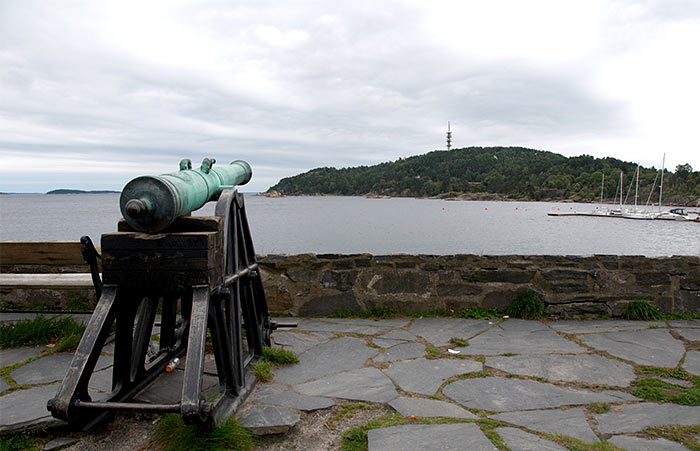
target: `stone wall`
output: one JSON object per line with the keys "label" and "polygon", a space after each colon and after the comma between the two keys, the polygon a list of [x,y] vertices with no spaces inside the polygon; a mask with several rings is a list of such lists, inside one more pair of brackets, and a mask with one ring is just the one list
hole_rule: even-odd
{"label": "stone wall", "polygon": [[475,306],[505,308],[521,294],[534,291],[545,302],[547,314],[562,317],[572,317],[585,314],[619,316],[630,301],[644,300],[657,305],[663,313],[684,312],[700,312],[700,257],[682,256],[655,258],[606,255],[584,256],[490,256],[468,255],[434,256],[402,255],[375,256],[368,254],[345,255],[331,254],[302,254],[289,256],[271,255],[258,258],[270,310],[293,315],[326,315],[339,311],[354,313],[378,307],[386,307],[405,312],[423,312],[452,309],[459,311]]}

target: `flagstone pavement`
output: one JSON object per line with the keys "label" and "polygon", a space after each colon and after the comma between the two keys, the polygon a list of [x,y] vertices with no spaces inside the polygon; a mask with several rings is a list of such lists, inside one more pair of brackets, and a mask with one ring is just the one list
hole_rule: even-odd
{"label": "flagstone pavement", "polygon": [[[657,402],[634,397],[635,384],[645,377],[662,377],[640,369],[649,367],[680,368],[700,377],[700,321],[528,321],[508,318],[485,320],[427,317],[378,320],[321,318],[291,320],[299,327],[274,332],[272,345],[291,350],[299,356],[299,363],[275,368],[272,381],[259,384],[238,413],[239,422],[259,434],[285,433],[305,415],[319,409],[334,409],[337,404],[357,401],[385,404],[411,421],[407,423],[368,431],[369,450],[496,449],[495,443],[503,443],[512,450],[566,450],[564,436],[590,443],[605,440],[623,449],[683,450],[683,444],[643,433],[648,428],[667,425],[700,425],[700,407]],[[0,432],[60,424],[46,410],[46,401],[54,396],[70,362],[71,354],[44,355],[39,348],[0,349],[0,367],[15,365],[7,378],[0,379]],[[112,353],[107,347],[90,382],[92,398],[104,397],[110,390]],[[689,380],[664,377],[665,383],[691,388]],[[440,424],[424,420],[441,416]]]}

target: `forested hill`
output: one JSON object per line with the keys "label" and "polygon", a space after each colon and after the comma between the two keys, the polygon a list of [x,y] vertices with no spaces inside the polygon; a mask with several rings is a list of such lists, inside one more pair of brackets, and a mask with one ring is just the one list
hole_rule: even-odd
{"label": "forested hill", "polygon": [[[307,195],[316,194],[424,197],[499,198],[538,200],[555,200],[566,199],[584,201],[599,199],[601,190],[601,182],[604,173],[604,198],[611,200],[619,193],[620,170],[624,172],[623,179],[625,196],[636,171],[636,163],[626,162],[613,158],[594,158],[588,155],[569,157],[550,152],[517,147],[470,147],[448,151],[435,151],[425,154],[376,165],[337,169],[328,167],[314,169],[305,173],[283,179],[267,191],[288,195]],[[677,166],[675,173],[664,172],[664,201],[695,205],[700,199],[700,172],[693,172],[692,167],[687,164]],[[654,181],[660,171],[653,168],[640,168],[639,191],[640,202],[645,204],[653,185],[652,201],[658,201],[659,180]],[[629,201],[634,202],[634,188],[632,188]]]}

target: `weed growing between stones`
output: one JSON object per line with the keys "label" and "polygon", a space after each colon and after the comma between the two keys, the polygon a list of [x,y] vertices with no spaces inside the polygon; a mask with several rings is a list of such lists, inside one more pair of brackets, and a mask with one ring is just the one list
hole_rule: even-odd
{"label": "weed growing between stones", "polygon": [[700,424],[687,426],[673,425],[650,427],[642,431],[643,434],[649,438],[663,438],[680,443],[688,449],[696,451],[700,451],[700,445],[697,438],[700,434]]}
{"label": "weed growing between stones", "polygon": [[265,347],[259,361],[253,365],[254,373],[258,381],[267,382],[272,378],[272,370],[275,365],[285,365],[298,363],[298,358],[293,352],[283,349],[276,349]]}
{"label": "weed growing between stones", "polygon": [[427,346],[426,347],[426,358],[429,359],[436,359],[438,358],[440,354],[440,350],[437,348],[429,345]]}
{"label": "weed growing between stones", "polygon": [[469,344],[467,340],[462,338],[453,337],[450,339],[450,343],[456,346],[464,347],[469,346]]}
{"label": "weed growing between stones", "polygon": [[611,408],[609,404],[605,402],[593,402],[591,403],[590,403],[586,406],[589,411],[596,414],[601,414],[605,413],[610,412]]}
{"label": "weed growing between stones", "polygon": [[486,418],[484,418],[476,421],[477,424],[486,437],[492,442],[495,447],[502,451],[509,449],[502,438],[494,429],[501,426],[505,426],[505,424],[498,421]]}
{"label": "weed growing between stones", "polygon": [[331,424],[342,422],[345,419],[354,416],[358,411],[370,408],[369,404],[361,402],[357,402],[348,404],[338,405],[330,421]]}
{"label": "weed growing between stones", "polygon": [[555,442],[571,451],[596,451],[600,450],[605,451],[624,451],[623,448],[620,448],[613,444],[606,441],[592,443],[588,443],[576,438],[560,434],[542,434],[543,437],[547,439]]}
{"label": "weed growing between stones", "polygon": [[24,320],[11,324],[0,327],[0,347],[5,348],[45,345],[53,342],[57,344],[67,339],[68,343],[60,345],[62,350],[66,350],[71,346],[76,346],[85,330],[85,326],[69,317],[60,319],[54,318],[46,318],[40,315],[30,320]]}
{"label": "weed growing between stones", "polygon": [[0,436],[0,451],[21,450],[37,450],[42,449],[44,444],[50,440],[50,438],[45,429],[41,429],[37,430],[31,431],[26,430],[5,435]]}
{"label": "weed growing between stones", "polygon": [[679,313],[675,313],[664,315],[663,314],[663,319],[668,320],[693,320],[700,319],[700,313],[683,313],[677,312]]}
{"label": "weed growing between stones", "polygon": [[263,382],[267,382],[272,379],[272,374],[273,364],[268,361],[261,360],[254,364],[253,367],[254,373],[257,380]]}
{"label": "weed growing between stones", "polygon": [[272,363],[282,365],[290,364],[294,364],[298,363],[298,357],[292,352],[288,350],[279,348],[273,348],[265,347],[263,350],[262,359],[263,359]]}
{"label": "weed growing between stones", "polygon": [[668,378],[688,381],[693,385],[690,387],[684,387],[673,384],[654,378],[646,378],[632,382],[633,386],[637,387],[631,394],[641,398],[653,400],[660,402],[668,402],[685,405],[700,405],[700,377],[689,374],[688,372],[681,368],[673,369],[648,366],[642,366],[636,369],[636,374],[641,375],[652,375],[661,378]]}
{"label": "weed growing between stones", "polygon": [[459,316],[470,319],[487,319],[500,318],[502,314],[498,309],[494,308],[487,310],[479,306],[475,306],[461,312]]}
{"label": "weed growing between stones", "polygon": [[700,377],[693,377],[691,380],[693,384],[692,388],[686,388],[669,383],[653,378],[647,378],[637,381],[631,382],[636,388],[631,394],[640,398],[652,400],[664,403],[673,403],[683,405],[696,406],[700,405]]}
{"label": "weed growing between stones", "polygon": [[255,440],[250,432],[238,424],[234,418],[229,419],[226,423],[221,426],[211,429],[202,428],[195,425],[185,425],[180,415],[168,414],[163,416],[157,425],[155,434],[149,448],[165,451],[226,449],[243,451],[252,449],[255,445]]}
{"label": "weed growing between stones", "polygon": [[622,317],[627,320],[659,320],[664,318],[657,307],[645,301],[635,301],[628,304],[625,308],[622,314]]}
{"label": "weed growing between stones", "polygon": [[527,293],[527,294],[519,296],[511,305],[506,308],[505,314],[512,317],[524,319],[539,319],[544,317],[544,311],[545,309],[544,302],[533,293]]}

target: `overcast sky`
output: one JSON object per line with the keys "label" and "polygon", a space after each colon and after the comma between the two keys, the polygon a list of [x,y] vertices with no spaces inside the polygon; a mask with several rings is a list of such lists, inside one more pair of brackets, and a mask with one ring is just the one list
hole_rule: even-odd
{"label": "overcast sky", "polygon": [[197,163],[209,155],[222,164],[242,158],[253,166],[253,179],[243,191],[263,191],[281,179],[316,167],[369,165],[445,148],[446,121],[452,121],[453,146],[522,146],[571,155],[611,156],[659,168],[665,151],[667,169],[686,162],[700,170],[700,0],[603,1],[591,0],[330,1],[66,1],[0,0],[0,192],[42,192],[57,188],[119,190],[136,175],[172,172],[185,156]]}

